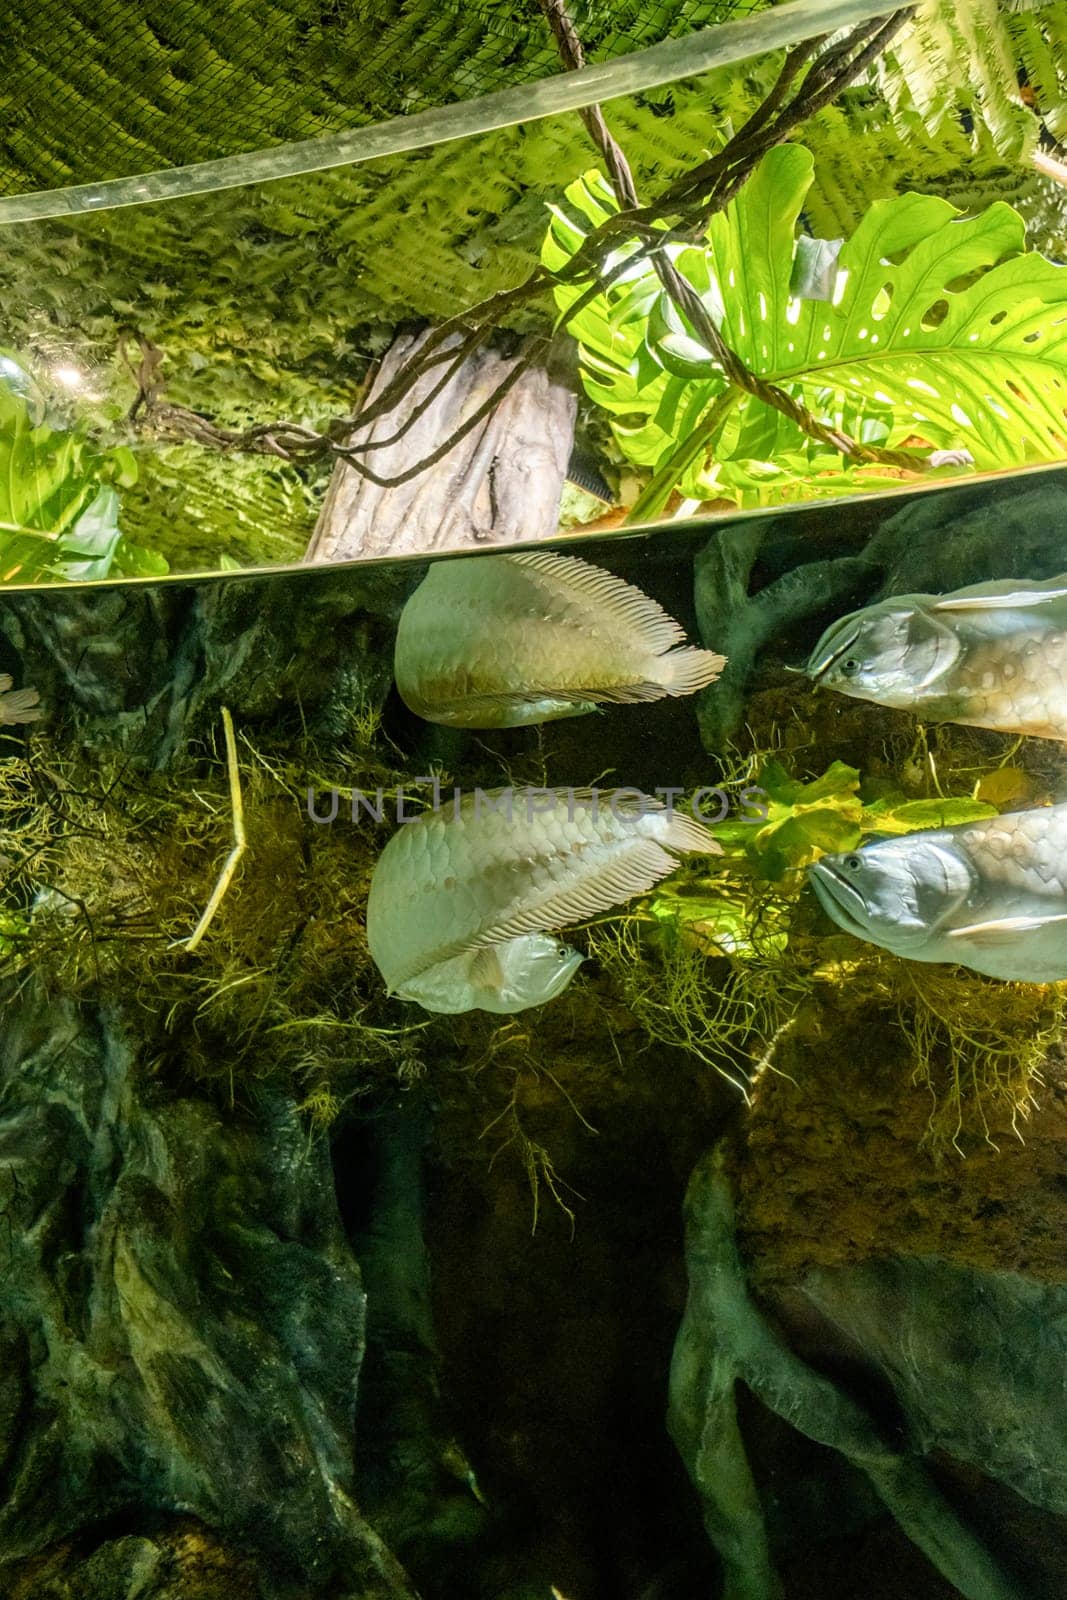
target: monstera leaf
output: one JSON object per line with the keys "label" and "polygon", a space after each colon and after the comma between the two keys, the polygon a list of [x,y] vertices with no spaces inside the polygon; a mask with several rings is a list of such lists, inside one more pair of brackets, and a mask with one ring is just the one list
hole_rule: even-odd
{"label": "monstera leaf", "polygon": [[136,466],[130,451],[120,448],[101,453],[80,432],[55,429],[33,418],[30,393],[13,361],[5,358],[0,386],[0,584],[89,580],[114,575],[160,575],[168,570],[165,560],[124,541],[118,523],[119,497],[114,485],[125,486],[136,479]]}
{"label": "monstera leaf", "polygon": [[[917,438],[932,449],[968,451],[979,469],[1067,458],[1067,270],[1025,249],[1025,223],[1003,202],[967,219],[938,197],[909,194],[876,203],[840,250],[829,300],[796,294],[798,218],[813,177],[813,158],[798,145],[770,151],[730,207],[712,219],[701,247],[668,244],[665,252],[697,291],[726,342],[752,371],[803,402],[821,420],[864,442],[895,447]],[[614,283],[574,315],[569,327],[580,343],[583,381],[590,397],[612,414],[617,441],[629,459],[654,471],[643,509],[657,510],[675,488],[696,499],[723,496],[748,503],[856,487],[872,470],[849,466],[772,407],[731,387],[713,357],[665,295],[653,270],[631,242],[608,264],[622,267]],[[550,224],[541,259],[557,273],[595,226],[617,209],[609,185],[594,171],[571,185]],[[570,312],[586,285],[560,282],[555,292],[561,312]]]}

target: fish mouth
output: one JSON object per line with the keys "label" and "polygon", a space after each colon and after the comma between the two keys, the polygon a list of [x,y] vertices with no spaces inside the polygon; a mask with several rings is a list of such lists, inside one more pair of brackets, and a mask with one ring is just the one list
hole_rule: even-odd
{"label": "fish mouth", "polygon": [[860,630],[857,621],[842,637],[840,630],[848,619],[842,619],[829,630],[830,637],[824,635],[810,657],[805,670],[814,683],[818,683],[841,658],[856,645],[859,638]]}
{"label": "fish mouth", "polygon": [[866,911],[863,898],[830,861],[824,858],[808,867],[808,877],[823,908],[834,922],[858,938],[869,940],[871,936],[869,925],[856,914]]}
{"label": "fish mouth", "polygon": [[561,944],[558,952],[559,968],[546,992],[544,1004],[557,997],[569,984],[584,958],[579,952]]}

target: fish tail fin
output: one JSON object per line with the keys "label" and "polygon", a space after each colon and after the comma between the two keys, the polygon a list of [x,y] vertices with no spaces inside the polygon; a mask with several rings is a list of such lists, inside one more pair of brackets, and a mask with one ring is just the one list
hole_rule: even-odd
{"label": "fish tail fin", "polygon": [[15,691],[5,690],[0,686],[0,723],[25,723],[39,720],[44,713],[39,704],[39,694],[35,688],[25,688]]}
{"label": "fish tail fin", "polygon": [[718,678],[725,664],[726,658],[714,652],[694,647],[687,646],[675,649],[657,659],[655,663],[655,676],[668,696],[684,696],[706,687]]}

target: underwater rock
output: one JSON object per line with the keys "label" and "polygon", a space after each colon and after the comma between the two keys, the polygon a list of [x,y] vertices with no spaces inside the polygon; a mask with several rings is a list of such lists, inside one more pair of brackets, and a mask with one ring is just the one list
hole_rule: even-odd
{"label": "underwater rock", "polygon": [[752,575],[769,532],[766,521],[742,521],[719,529],[695,560],[695,602],[701,639],[708,645],[715,639],[727,660],[719,680],[698,699],[698,721],[705,749],[720,752],[741,727],[750,680],[758,658],[767,647],[781,643],[783,634],[835,600],[844,606],[870,570],[860,556],[812,561],[789,571],[752,596],[749,591]]}
{"label": "underwater rock", "polygon": [[638,588],[584,561],[548,551],[436,563],[404,607],[397,631],[395,662],[396,686],[409,709],[430,721],[470,728],[512,727],[586,714],[599,704],[647,702],[690,694],[714,681],[724,664],[721,655],[685,646],[685,632],[657,603]]}
{"label": "underwater rock", "polygon": [[61,719],[65,733],[95,747],[130,748],[148,765],[163,766],[214,719],[222,702],[242,721],[289,718],[295,735],[310,729],[341,738],[353,709],[383,702],[391,685],[390,655],[396,618],[418,574],[379,569],[311,572],[297,578],[272,577],[139,589],[57,590],[6,595],[0,626],[21,677],[34,683],[54,725]]}
{"label": "underwater rock", "polygon": [[148,708],[164,691],[169,677],[172,650],[182,614],[194,591],[101,589],[79,592],[74,586],[60,591],[14,593],[5,596],[0,630],[21,662],[21,677],[35,684],[52,720],[60,712],[88,731],[97,723],[109,742],[118,743],[126,729],[135,737],[143,732]]}
{"label": "underwater rock", "polygon": [[[1045,1058],[1042,1087],[1031,1078],[1007,1098],[1007,1039],[982,1055],[981,1012],[959,1022],[968,1035],[962,1056],[918,1061],[894,1004],[885,1004],[888,958],[861,1000],[852,984],[829,985],[800,1012],[738,1127],[692,1181],[692,1308],[679,1349],[678,1439],[690,1464],[727,1440],[724,1378],[712,1405],[707,1373],[729,1369],[742,1378],[729,1460],[755,1496],[748,1501],[756,1531],[726,1504],[726,1538],[759,1537],[790,1594],[857,1593],[943,1599],[945,1573],[959,1593],[969,1590],[936,1550],[908,1556],[909,1510],[891,1504],[837,1424],[821,1434],[800,1399],[783,1407],[772,1384],[799,1367],[832,1389],[820,1414],[833,1418],[839,1393],[861,1408],[891,1456],[905,1452],[937,1486],[971,1543],[976,1539],[1017,1600],[1045,1600],[1062,1588],[1062,1552],[1067,1534],[1067,1448],[1063,1427],[1062,1377],[1067,1353],[1067,1195],[1061,1174],[1067,1119],[1065,1064],[1057,1047]],[[960,973],[935,999],[951,1017],[952,996],[979,985],[989,1024],[1010,1031],[1002,989]],[[772,1349],[768,1329],[788,1354],[788,1367],[776,1352],[769,1375],[753,1358]],[[746,1346],[735,1330],[741,1311],[755,1342]]]}
{"label": "underwater rock", "polygon": [[67,1001],[24,1002],[8,1011],[0,1052],[0,1217],[5,1268],[0,1283],[0,1465],[6,1490],[0,1512],[0,1561],[8,1569],[112,1518],[147,1530],[170,1515],[193,1514],[254,1567],[262,1597],[352,1596],[352,1600],[411,1600],[406,1578],[354,1505],[353,1417],[363,1347],[364,1299],[358,1268],[340,1229],[326,1147],[311,1142],[286,1096],[267,1098],[256,1112],[223,1116],[206,1099],[154,1089],[135,1057],[118,1014],[79,1010]]}
{"label": "underwater rock", "polygon": [[129,1534],[102,1538],[95,1548],[87,1550],[88,1540],[64,1544],[43,1557],[19,1564],[10,1574],[4,1600],[256,1600],[259,1593],[254,1564],[232,1553],[203,1526],[188,1518],[179,1518],[145,1535]]}
{"label": "underwater rock", "polygon": [[[760,1309],[749,1288],[735,1238],[732,1193],[721,1150],[697,1166],[686,1198],[689,1297],[672,1364],[669,1426],[702,1500],[707,1529],[724,1565],[724,1600],[778,1600],[786,1592],[777,1569],[764,1507],[748,1458],[738,1414],[737,1386],[742,1383],[769,1411],[806,1437],[841,1453],[852,1466],[863,1472],[900,1527],[965,1600],[1018,1600],[1029,1591],[958,1513],[923,1459],[926,1449],[945,1444],[941,1437],[899,1435],[850,1392],[801,1359]],[[953,1386],[958,1402],[968,1406],[970,1384]]]}

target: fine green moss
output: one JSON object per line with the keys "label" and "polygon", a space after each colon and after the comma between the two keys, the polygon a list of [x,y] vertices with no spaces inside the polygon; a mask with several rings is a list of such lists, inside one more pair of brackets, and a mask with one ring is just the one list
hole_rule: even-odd
{"label": "fine green moss", "polygon": [[[91,1001],[117,999],[137,1013],[155,1066],[224,1081],[229,1094],[248,1083],[283,1076],[299,1086],[313,1120],[328,1122],[350,1094],[365,1092],[385,1075],[411,1074],[426,1020],[398,1018],[385,998],[366,946],[363,917],[369,878],[381,841],[374,826],[348,822],[343,805],[336,825],[311,827],[305,814],[308,770],[315,771],[315,752],[279,753],[239,742],[239,768],[248,847],[210,928],[194,953],[184,948],[213,892],[232,843],[231,804],[225,762],[211,755],[156,775],[139,771],[127,759],[60,750],[35,734],[25,756],[0,762],[0,826],[6,842],[0,896],[4,924],[0,972],[10,983],[31,984]],[[356,709],[347,781],[374,787],[393,776],[365,742],[376,721],[373,709]]]}

